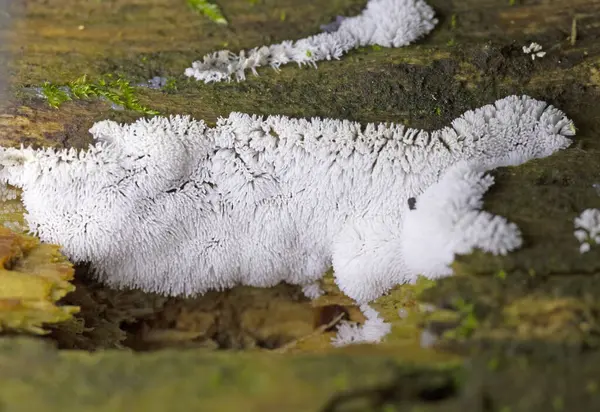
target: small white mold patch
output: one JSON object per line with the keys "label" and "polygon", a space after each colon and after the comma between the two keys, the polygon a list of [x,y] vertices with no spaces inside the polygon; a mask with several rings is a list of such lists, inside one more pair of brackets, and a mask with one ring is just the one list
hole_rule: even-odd
{"label": "small white mold patch", "polygon": [[574,221],[575,228],[574,235],[580,243],[580,253],[583,254],[589,252],[593,246],[600,245],[600,209],[585,209]]}
{"label": "small white mold patch", "polygon": [[534,61],[536,57],[541,58],[545,56],[546,52],[542,51],[542,46],[536,42],[532,42],[529,46],[523,46],[522,49],[525,54],[529,54]]}
{"label": "small white mold patch", "polygon": [[314,282],[303,286],[302,289],[303,294],[308,298],[313,300],[318,298],[324,294],[324,292],[318,282]]}
{"label": "small white mold patch", "polygon": [[420,346],[425,349],[430,348],[434,346],[438,340],[438,338],[434,333],[427,329],[425,329],[421,332],[420,339]]}
{"label": "small white mold patch", "polygon": [[337,334],[332,340],[332,345],[337,347],[351,344],[370,343],[379,343],[391,330],[391,324],[386,322],[381,318],[376,310],[367,305],[361,305],[360,309],[366,318],[366,320],[362,325],[355,322],[347,321],[342,321],[338,327]]}

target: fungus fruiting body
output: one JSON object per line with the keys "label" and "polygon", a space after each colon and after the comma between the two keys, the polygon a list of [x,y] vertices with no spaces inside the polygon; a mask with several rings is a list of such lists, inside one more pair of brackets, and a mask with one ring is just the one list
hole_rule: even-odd
{"label": "fungus fruiting body", "polygon": [[111,121],[98,122],[90,130],[97,142],[86,151],[20,148],[0,148],[0,181],[22,188],[28,228],[44,241],[61,245],[64,253],[75,261],[90,261],[99,279],[115,287],[133,287],[169,295],[193,295],[243,284],[265,288],[283,282],[302,285],[309,294],[319,296],[315,283],[332,265],[339,288],[360,304],[367,304],[396,285],[414,281],[420,273],[433,278],[450,274],[448,267],[456,253],[467,253],[476,247],[500,255],[520,246],[520,233],[515,225],[481,210],[481,198],[493,181],[484,172],[497,167],[519,164],[531,159],[548,156],[569,145],[575,128],[560,110],[526,96],[510,96],[456,118],[449,127],[429,133],[394,124],[366,124],[330,119],[295,119],[282,116],[261,117],[239,113],[220,119],[213,129],[186,116],[158,117],[124,126]]}
{"label": "fungus fruiting body", "polygon": [[191,67],[185,69],[185,75],[206,83],[230,80],[234,77],[239,81],[245,80],[248,69],[257,75],[257,67],[268,65],[277,70],[283,65],[294,62],[301,66],[306,65],[316,66],[316,62],[326,60],[338,59],[350,50],[364,46],[375,45],[385,47],[403,47],[415,41],[431,31],[437,23],[433,9],[422,0],[370,0],[361,14],[353,17],[337,19],[335,26],[327,26],[324,32],[307,38],[294,41],[289,40],[278,44],[258,47],[235,54],[228,50],[222,50],[208,54],[200,61],[193,62]]}

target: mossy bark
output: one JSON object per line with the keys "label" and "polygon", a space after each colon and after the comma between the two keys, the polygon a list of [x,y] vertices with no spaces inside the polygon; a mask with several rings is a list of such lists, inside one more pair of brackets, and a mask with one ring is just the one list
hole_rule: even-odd
{"label": "mossy bark", "polygon": [[[165,300],[134,292],[115,292],[94,284],[80,267],[79,291],[67,298],[69,303],[80,305],[87,324],[96,327],[97,333],[57,329],[52,337],[62,346],[90,349],[123,345],[146,350],[160,347],[229,348],[270,348],[297,342],[289,352],[318,352],[298,373],[299,360],[266,353],[230,354],[171,352],[143,355],[111,352],[94,355],[57,352],[22,341],[6,343],[0,350],[0,410],[27,410],[22,397],[67,410],[103,410],[101,394],[119,393],[110,410],[150,409],[180,393],[182,405],[209,410],[240,401],[248,410],[319,410],[340,389],[334,383],[338,372],[354,382],[349,388],[374,388],[356,392],[359,399],[343,398],[328,410],[365,410],[376,407],[377,400],[410,410],[532,411],[598,410],[598,335],[600,331],[600,247],[581,256],[573,231],[573,218],[586,208],[600,207],[600,195],[593,185],[600,182],[600,25],[600,2],[591,0],[453,0],[429,0],[441,20],[435,31],[417,44],[399,49],[359,49],[336,61],[322,62],[317,69],[286,66],[279,73],[265,67],[245,81],[205,85],[183,77],[184,69],[210,51],[225,48],[236,50],[313,34],[337,15],[354,15],[365,6],[366,0],[305,1],[299,0],[222,0],[218,2],[230,24],[222,27],[192,12],[182,0],[52,0],[30,0],[12,4],[10,24],[1,18],[1,56],[9,58],[10,94],[0,114],[0,142],[4,145],[21,144],[86,147],[90,140],[87,129],[100,118],[131,122],[139,113],[114,110],[99,100],[75,100],[54,110],[30,91],[46,81],[62,85],[85,74],[92,80],[111,73],[139,84],[156,75],[174,79],[175,88],[168,92],[140,88],[141,103],[165,114],[190,114],[211,123],[232,111],[305,117],[320,116],[369,122],[390,121],[430,130],[442,127],[464,112],[511,94],[528,94],[561,108],[575,123],[577,130],[574,146],[549,158],[494,172],[496,183],[485,198],[485,208],[518,224],[526,238],[524,248],[503,258],[479,253],[459,258],[455,265],[457,276],[439,281],[422,294],[403,286],[378,302],[378,307],[395,328],[387,344],[339,353],[326,349],[331,332],[311,336],[311,331],[327,322],[323,308],[341,307],[353,319],[352,305],[329,286],[330,296],[312,305],[300,298],[297,289],[282,286],[266,292],[243,288],[190,300]],[[440,339],[442,351],[419,348],[420,326],[437,335],[448,329],[462,332]],[[543,46],[546,56],[533,60],[520,49],[534,40]],[[423,301],[441,308],[425,319],[418,309]],[[459,375],[454,354],[471,359]],[[450,376],[433,371],[433,366],[453,364]],[[212,377],[227,369],[227,384],[220,386]],[[411,359],[419,361],[413,376],[403,368]],[[28,358],[35,371],[21,367]],[[399,318],[398,309],[408,310],[408,317]],[[234,381],[239,399],[230,395]],[[119,376],[114,382],[102,381],[107,376]]]}

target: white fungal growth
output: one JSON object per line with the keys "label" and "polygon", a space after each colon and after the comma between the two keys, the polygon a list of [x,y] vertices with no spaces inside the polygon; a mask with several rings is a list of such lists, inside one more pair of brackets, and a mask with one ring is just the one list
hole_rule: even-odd
{"label": "white fungal growth", "polygon": [[483,203],[483,195],[493,183],[493,178],[469,163],[461,161],[450,168],[437,183],[430,186],[418,199],[416,210],[409,211],[404,218],[402,245],[402,252],[406,265],[412,268],[414,272],[430,278],[435,278],[452,274],[452,270],[449,265],[453,262],[455,254],[469,254],[476,248],[498,255],[503,255],[520,247],[522,243],[520,231],[514,223],[510,223],[504,218],[481,210]]}
{"label": "white fungal growth", "polygon": [[525,54],[530,54],[533,61],[536,57],[541,58],[545,56],[546,52],[542,51],[542,46],[536,42],[532,42],[529,46],[523,46],[522,49]]}
{"label": "white fungal growth", "polygon": [[600,245],[600,209],[585,209],[574,221],[575,228],[574,235],[580,243],[580,253],[585,253],[591,250],[591,245]]}
{"label": "white fungal growth", "polygon": [[391,330],[391,324],[385,322],[373,308],[366,304],[359,307],[365,316],[366,320],[362,325],[355,322],[347,321],[342,321],[338,328],[336,337],[332,339],[332,346],[343,346],[351,344],[368,343],[379,343]]}
{"label": "white fungal growth", "polygon": [[370,0],[360,15],[340,20],[339,28],[332,32],[326,32],[296,41],[286,41],[273,45],[258,47],[248,51],[241,50],[238,55],[226,50],[218,51],[205,56],[202,61],[193,62],[192,67],[185,69],[185,75],[206,83],[230,80],[234,76],[238,81],[245,80],[247,69],[257,75],[257,67],[268,65],[277,70],[282,65],[294,62],[300,66],[305,65],[316,66],[317,61],[337,59],[352,49],[369,45],[378,45],[384,47],[403,47],[415,41],[431,31],[437,23],[433,9],[422,0]]}
{"label": "white fungal growth", "polygon": [[[517,227],[481,210],[481,197],[493,181],[482,172],[496,167],[519,164],[534,158],[545,157],[569,145],[575,128],[560,110],[529,97],[511,96],[460,116],[449,127],[431,132],[410,129],[398,124],[367,124],[328,119],[294,119],[282,116],[259,117],[235,112],[219,120],[215,129],[188,117],[142,119],[128,126],[109,121],[98,122],[90,130],[97,142],[86,151],[20,148],[0,148],[0,181],[22,188],[27,224],[43,241],[60,244],[64,253],[74,261],[90,261],[99,279],[115,287],[133,287],[169,295],[193,295],[241,284],[268,288],[282,281],[305,286],[306,294],[320,294],[313,284],[333,265],[336,282],[341,290],[360,304],[367,304],[398,284],[414,281],[420,272],[433,278],[450,274],[447,266],[457,253],[468,253],[475,247],[500,255],[521,245]],[[409,199],[416,198],[415,210],[409,209]]]}
{"label": "white fungal growth", "polygon": [[310,299],[313,300],[318,298],[324,294],[324,292],[318,282],[314,282],[314,283],[307,284],[303,286],[302,291],[305,296]]}

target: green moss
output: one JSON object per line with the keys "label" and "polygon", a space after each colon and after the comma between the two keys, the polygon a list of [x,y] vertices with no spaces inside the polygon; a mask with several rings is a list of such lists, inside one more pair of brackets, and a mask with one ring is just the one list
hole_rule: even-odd
{"label": "green moss", "polygon": [[166,93],[173,94],[177,92],[178,90],[177,86],[177,82],[175,78],[168,78],[162,90]]}
{"label": "green moss", "polygon": [[450,28],[451,30],[455,30],[457,26],[458,17],[456,14],[452,14],[450,21]]}
{"label": "green moss", "polygon": [[218,24],[227,25],[228,23],[223,15],[221,10],[218,5],[208,0],[186,0],[187,4],[195,11],[205,16],[210,20]]}
{"label": "green moss", "polygon": [[46,82],[42,86],[41,91],[44,96],[47,100],[49,105],[54,108],[58,108],[61,104],[72,99],[66,91],[57,85]]}
{"label": "green moss", "polygon": [[476,305],[466,302],[463,298],[459,298],[454,301],[454,305],[458,312],[460,319],[457,326],[451,330],[447,332],[445,336],[452,339],[465,339],[471,337],[475,331],[479,326],[479,321],[474,309]]}
{"label": "green moss", "polygon": [[[46,82],[42,87],[42,91],[48,102],[51,107],[58,108],[61,104],[74,98],[76,99],[103,98],[112,103],[123,108],[147,115],[157,115],[160,113],[141,104],[137,96],[137,89],[126,79],[109,74],[93,82],[89,82],[86,75],[82,76],[73,81],[68,82],[66,86],[60,86]],[[169,86],[172,92],[175,85],[171,82]]]}
{"label": "green moss", "polygon": [[456,348],[494,348],[501,353],[509,348],[513,352],[529,353],[533,351],[556,353],[567,350],[576,352],[580,347],[598,347],[600,343],[597,335],[600,330],[599,306],[594,299],[595,294],[600,292],[600,278],[598,274],[532,276],[527,272],[507,272],[506,277],[465,275],[459,272],[458,276],[440,280],[435,286],[424,291],[421,299],[435,306],[436,310],[425,317],[424,324],[442,336],[441,347]]}

